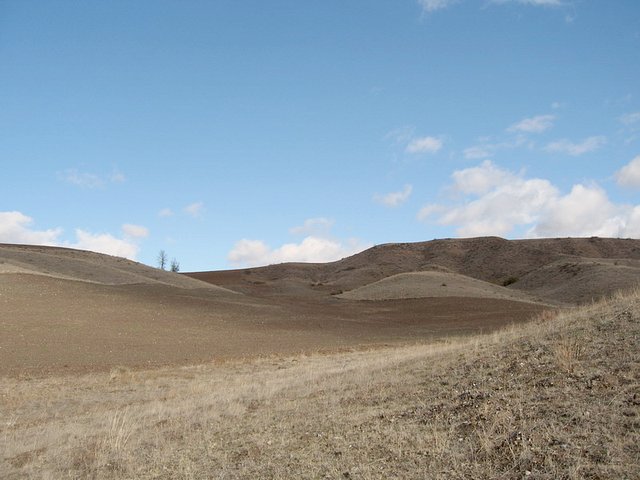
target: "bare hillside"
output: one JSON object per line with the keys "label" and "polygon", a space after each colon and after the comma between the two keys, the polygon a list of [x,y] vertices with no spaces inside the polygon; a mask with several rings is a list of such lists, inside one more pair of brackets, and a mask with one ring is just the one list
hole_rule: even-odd
{"label": "bare hillside", "polygon": [[[291,291],[295,295],[323,295],[344,293],[401,273],[432,271],[448,271],[498,285],[510,283],[509,288],[543,298],[549,302],[575,303],[600,298],[621,288],[631,288],[640,281],[640,272],[636,269],[640,258],[640,239],[583,238],[508,240],[496,237],[482,237],[465,239],[445,239],[426,242],[379,245],[343,260],[325,264],[283,264],[241,270],[190,273],[189,276],[249,294],[263,296],[288,295]],[[574,275],[565,276],[554,273],[554,265],[576,263],[585,264],[590,262],[599,264],[597,277],[590,282]]]}
{"label": "bare hillside", "polygon": [[221,293],[233,293],[225,289],[178,274],[154,268],[122,258],[80,250],[56,247],[4,244],[0,244],[0,273],[18,273],[49,276],[57,278],[109,285],[144,284],[162,284],[182,288],[204,288],[212,290],[217,290]]}
{"label": "bare hillside", "polygon": [[405,273],[390,276],[368,285],[338,295],[339,298],[355,300],[383,300],[417,298],[450,297],[490,298],[535,303],[544,303],[540,298],[536,298],[523,292],[511,289],[455,273],[432,271],[422,272]]}
{"label": "bare hillside", "polygon": [[498,328],[508,323],[525,321],[541,310],[542,306],[498,299],[434,298],[361,303],[338,299],[328,295],[311,295],[295,281],[282,280],[286,296],[243,295],[185,276],[162,271],[116,257],[58,248],[2,245],[0,249],[0,375],[46,375],[108,370],[117,366],[139,369],[167,365],[182,365],[265,355],[336,350],[431,340],[452,335],[462,335]]}
{"label": "bare hillside", "polygon": [[322,264],[285,264],[251,269],[181,275],[160,270],[120,258],[64,248],[0,245],[0,375],[49,374],[107,370],[119,364],[138,369],[153,366],[200,363],[214,360],[287,353],[327,351],[424,341],[455,335],[467,335],[525,321],[549,306],[591,301],[617,289],[637,284],[640,279],[640,241],[609,239],[566,239],[511,241],[495,238],[478,238],[379,246],[337,262]]}

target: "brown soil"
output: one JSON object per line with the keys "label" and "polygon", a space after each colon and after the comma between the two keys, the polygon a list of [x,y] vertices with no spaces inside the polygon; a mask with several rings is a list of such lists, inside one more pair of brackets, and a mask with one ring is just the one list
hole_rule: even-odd
{"label": "brown soil", "polygon": [[[425,242],[380,245],[339,261],[325,264],[283,264],[257,268],[217,272],[200,272],[187,274],[192,277],[248,294],[261,296],[296,295],[325,295],[331,293],[343,293],[400,273],[432,271],[444,271],[459,274],[498,285],[511,282],[508,288],[543,297],[545,301],[552,303],[584,303],[604,297],[620,289],[633,288],[640,280],[640,239],[579,238],[520,240],[507,240],[496,237],[477,238],[436,240]],[[554,267],[560,269],[563,264],[579,264],[579,272],[591,264],[597,264],[597,275],[555,274]]]}
{"label": "brown soil", "polygon": [[284,298],[277,301],[251,299],[243,295],[218,296],[206,289],[191,290],[152,285],[109,286],[23,274],[0,274],[0,375],[71,373],[110,369],[117,366],[141,368],[175,364],[191,364],[249,356],[306,352],[425,340],[444,336],[490,330],[508,323],[524,321],[542,308],[536,305],[487,299],[445,299],[441,298],[367,303],[311,299],[307,303]]}
{"label": "brown soil", "polygon": [[[526,321],[549,304],[581,302],[639,282],[640,276],[640,240],[572,239],[519,241],[485,238],[382,245],[338,262],[323,264],[285,264],[253,269],[178,275],[119,258],[63,248],[0,245],[0,375],[40,375],[108,370],[117,366],[144,368],[151,366],[194,364],[233,358],[335,350],[427,341],[437,338],[492,330],[507,324]],[[405,276],[385,281],[388,285],[370,301],[349,300],[338,295],[406,272],[439,272],[461,288],[451,288],[448,295],[419,295],[427,298],[409,298],[388,292],[412,288]],[[506,288],[494,286],[510,279],[515,282]]]}
{"label": "brown soil", "polygon": [[448,272],[428,271],[397,274],[341,294],[337,297],[354,300],[381,300],[440,297],[465,297],[498,299],[536,303],[544,303],[543,298],[536,298],[520,291],[508,288],[462,275]]}

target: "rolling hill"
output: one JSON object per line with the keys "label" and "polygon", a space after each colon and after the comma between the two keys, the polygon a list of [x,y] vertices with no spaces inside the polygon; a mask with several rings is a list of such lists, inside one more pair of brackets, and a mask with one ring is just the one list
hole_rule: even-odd
{"label": "rolling hill", "polygon": [[249,294],[260,296],[341,294],[401,273],[444,271],[499,285],[509,283],[509,289],[541,298],[544,302],[569,304],[587,302],[607,295],[619,289],[635,286],[640,280],[640,239],[582,238],[507,240],[496,237],[480,238],[435,240],[426,242],[389,244],[379,245],[339,261],[323,264],[300,264],[292,263],[240,270],[189,273],[191,277]]}
{"label": "rolling hill", "polygon": [[559,239],[510,241],[498,238],[473,238],[377,246],[349,258],[326,264],[284,264],[250,269],[179,274],[164,271],[120,258],[65,248],[0,244],[0,375],[41,375],[106,370],[121,365],[134,368],[189,364],[266,355],[325,351],[430,341],[437,338],[487,331],[528,320],[546,308],[586,302],[640,282],[640,241],[613,239]]}

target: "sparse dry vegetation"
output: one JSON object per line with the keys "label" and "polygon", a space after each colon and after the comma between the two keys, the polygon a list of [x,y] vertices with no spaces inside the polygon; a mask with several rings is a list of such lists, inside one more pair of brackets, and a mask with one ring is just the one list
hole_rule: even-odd
{"label": "sparse dry vegetation", "polygon": [[269,357],[256,360],[143,371],[116,368],[109,373],[67,377],[0,379],[0,478],[428,478],[527,479],[638,478],[640,474],[640,348],[640,291],[573,310],[547,313],[535,321],[495,333],[433,344],[284,358]]}

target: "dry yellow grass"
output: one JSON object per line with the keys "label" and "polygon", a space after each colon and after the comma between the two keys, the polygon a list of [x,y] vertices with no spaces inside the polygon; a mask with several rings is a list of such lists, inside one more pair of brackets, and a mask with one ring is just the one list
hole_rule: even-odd
{"label": "dry yellow grass", "polygon": [[453,478],[571,479],[588,478],[640,478],[640,367],[638,341],[640,333],[640,291],[570,311],[548,314],[531,323],[487,335],[434,344],[310,356],[278,358],[145,371],[115,369],[108,374],[38,379],[0,379],[0,478]]}

